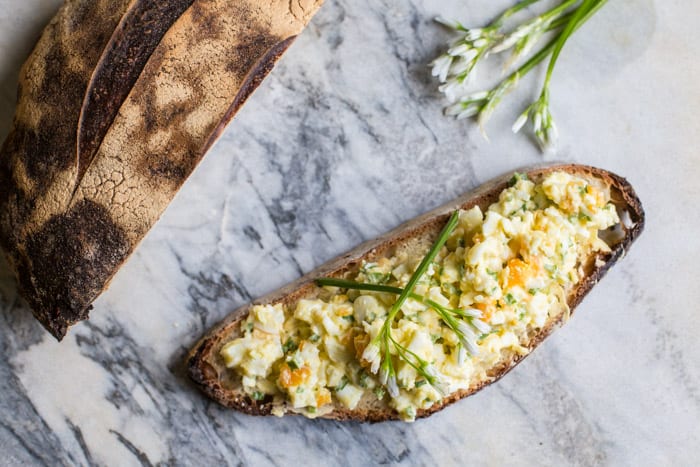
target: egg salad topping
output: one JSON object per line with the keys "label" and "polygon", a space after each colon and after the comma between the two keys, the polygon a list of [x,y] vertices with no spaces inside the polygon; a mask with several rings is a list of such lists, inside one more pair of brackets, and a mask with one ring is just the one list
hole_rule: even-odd
{"label": "egg salad topping", "polygon": [[365,289],[325,287],[316,299],[302,299],[291,305],[255,305],[242,325],[242,336],[227,343],[220,352],[226,364],[241,377],[244,391],[254,400],[272,400],[277,416],[291,410],[312,417],[329,413],[337,404],[353,410],[363,401],[382,399],[406,420],[414,420],[418,409],[427,409],[447,395],[487,379],[487,371],[514,354],[527,354],[528,336],[545,325],[549,318],[568,312],[565,295],[583,277],[583,259],[611,250],[597,233],[620,222],[606,186],[563,172],[554,172],[537,184],[518,174],[485,213],[477,207],[459,212],[458,223],[389,323],[388,317],[400,294],[412,278],[427,251],[401,251],[394,256],[364,263],[353,279]]}

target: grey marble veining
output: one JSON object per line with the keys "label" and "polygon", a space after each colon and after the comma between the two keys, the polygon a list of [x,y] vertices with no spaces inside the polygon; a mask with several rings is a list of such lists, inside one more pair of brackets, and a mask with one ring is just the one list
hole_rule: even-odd
{"label": "grey marble veining", "polygon": [[[700,289],[697,285],[700,219],[696,214],[700,191],[700,125],[696,117],[700,107],[700,33],[688,18],[700,17],[700,6],[692,2],[621,0],[608,4],[567,46],[553,82],[553,109],[563,137],[553,158],[601,166],[629,177],[648,210],[648,229],[626,258],[588,296],[572,320],[498,384],[421,422],[368,425],[288,418],[252,418],[221,408],[203,397],[185,378],[184,353],[202,334],[234,308],[284,284],[338,254],[468,190],[494,176],[544,159],[526,137],[509,133],[511,122],[536,91],[537,83],[529,79],[502,104],[488,127],[490,142],[484,140],[473,123],[452,121],[441,115],[442,102],[426,64],[440,51],[448,35],[430,20],[439,13],[479,25],[509,1],[461,0],[329,0],[224,134],[157,225],[96,304],[90,322],[75,327],[60,345],[43,331],[17,296],[16,286],[3,259],[0,266],[0,465],[77,465],[368,465],[372,464],[505,465],[691,465],[698,461],[700,440]],[[11,122],[17,72],[39,31],[61,2],[57,0],[0,1],[0,138]]]}

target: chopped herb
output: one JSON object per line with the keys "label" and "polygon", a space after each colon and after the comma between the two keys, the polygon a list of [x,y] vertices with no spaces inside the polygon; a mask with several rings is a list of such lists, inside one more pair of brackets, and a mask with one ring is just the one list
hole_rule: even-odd
{"label": "chopped herb", "polygon": [[378,266],[377,263],[367,263],[363,261],[363,265],[361,266],[360,271],[363,273],[367,273],[369,270],[374,268]]}
{"label": "chopped herb", "polygon": [[433,343],[440,344],[444,342],[444,341],[443,337],[437,334],[431,334],[431,339]]}
{"label": "chopped herb", "polygon": [[389,281],[390,277],[390,273],[372,272],[366,272],[366,276],[369,283],[379,284],[383,284]]}
{"label": "chopped herb", "polygon": [[350,315],[342,316],[342,320],[343,319],[350,322],[355,322],[354,314],[353,316],[352,314]]}
{"label": "chopped herb", "polygon": [[298,345],[295,343],[291,337],[289,337],[282,347],[284,354],[295,351],[298,349]]}
{"label": "chopped herb", "polygon": [[497,281],[499,272],[492,271],[489,269],[486,270],[486,271],[488,275],[489,275],[495,279],[496,279]]}
{"label": "chopped herb", "polygon": [[411,407],[407,407],[404,412],[408,418],[413,419],[415,418],[416,414],[415,408]]}
{"label": "chopped herb", "polygon": [[304,388],[303,386],[299,386],[298,388],[297,386],[296,392],[297,394],[302,393],[304,392]]}
{"label": "chopped herb", "polygon": [[526,174],[515,172],[511,179],[510,180],[509,184],[511,187],[517,184],[518,181],[524,180],[528,180],[528,178]]}
{"label": "chopped herb", "polygon": [[443,283],[441,286],[442,291],[449,295],[458,295],[461,293],[460,292],[453,284],[449,283]]}
{"label": "chopped herb", "polygon": [[374,389],[374,393],[379,400],[383,399],[386,393],[384,388],[382,386],[378,386]]}
{"label": "chopped herb", "polygon": [[366,277],[368,283],[375,284],[383,284],[389,281],[391,273],[385,273],[381,271],[373,270],[379,266],[375,263],[366,263],[362,266],[361,271]]}
{"label": "chopped herb", "polygon": [[519,320],[523,320],[524,316],[525,316],[525,312],[524,311],[520,313],[518,317]]}
{"label": "chopped herb", "polygon": [[368,386],[369,375],[363,370],[361,370],[358,375],[358,382],[359,386],[363,388],[367,388]]}
{"label": "chopped herb", "polygon": [[246,323],[246,328],[245,326],[246,331],[251,332],[253,331],[254,325],[252,321],[250,321]]}
{"label": "chopped herb", "polygon": [[320,341],[320,335],[316,334],[312,334],[309,338],[308,340],[313,343],[316,343]]}
{"label": "chopped herb", "polygon": [[349,381],[347,377],[345,376],[343,376],[340,382],[335,388],[336,391],[342,391],[347,385]]}
{"label": "chopped herb", "polygon": [[316,412],[316,407],[310,406],[307,407],[307,412],[313,414],[317,413]]}
{"label": "chopped herb", "polygon": [[592,220],[590,216],[583,212],[580,212],[578,216],[579,220],[583,220],[591,222],[590,221]]}
{"label": "chopped herb", "polygon": [[528,291],[529,294],[534,296],[535,295],[539,292],[539,289],[535,288],[530,288]]}
{"label": "chopped herb", "polygon": [[287,359],[287,364],[291,370],[297,370],[299,367],[295,360],[293,359],[289,359],[288,361]]}
{"label": "chopped herb", "polygon": [[583,195],[587,194],[588,189],[588,185],[587,184],[582,187],[579,187],[579,192],[581,196],[585,196]]}
{"label": "chopped herb", "polygon": [[255,391],[251,396],[253,400],[259,401],[264,399],[265,397],[265,393],[259,391]]}
{"label": "chopped herb", "polygon": [[511,293],[507,293],[504,298],[507,304],[510,305],[514,305],[517,301],[513,296]]}
{"label": "chopped herb", "polygon": [[426,380],[422,379],[415,382],[415,387],[418,388],[426,384],[427,382]]}

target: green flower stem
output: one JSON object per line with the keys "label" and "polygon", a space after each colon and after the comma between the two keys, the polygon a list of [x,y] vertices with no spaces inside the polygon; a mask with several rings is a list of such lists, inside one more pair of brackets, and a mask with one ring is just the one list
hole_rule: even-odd
{"label": "green flower stem", "polygon": [[321,278],[314,280],[315,284],[321,287],[327,286],[334,287],[357,290],[380,292],[395,294],[400,294],[404,291],[402,288],[378,284],[363,283],[345,279],[327,278]]}
{"label": "green flower stem", "polygon": [[[551,40],[534,55],[501,82],[500,86],[507,82],[516,82],[538,65],[558,47],[557,57],[567,39],[591,17],[596,12],[600,9],[607,0],[585,0],[581,7],[575,13],[564,16],[560,18],[562,21],[566,20],[565,30]],[[550,63],[542,94],[546,96],[554,65],[551,60]],[[582,7],[587,3],[593,3],[594,5],[586,9]],[[556,61],[553,55],[552,60]]]}
{"label": "green flower stem", "polygon": [[580,27],[608,1],[606,0],[584,0],[570,19],[556,40],[556,44],[552,52],[552,56],[547,70],[542,94],[547,95],[553,71],[561,51],[569,38]]}
{"label": "green flower stem", "polygon": [[512,7],[503,12],[500,16],[490,23],[488,27],[498,28],[510,17],[525,8],[541,0],[522,0]]}
{"label": "green flower stem", "polygon": [[[378,284],[371,284],[358,282],[350,280],[330,278],[322,278],[314,280],[315,284],[322,287],[329,286],[347,289],[369,291],[394,294],[398,295],[402,293],[404,289],[397,287]],[[474,318],[460,310],[448,308],[424,296],[411,292],[408,297],[424,304],[436,310],[442,316],[443,313],[456,315],[468,319]]]}
{"label": "green flower stem", "polygon": [[547,19],[559,16],[571,7],[582,0],[567,0],[558,6],[553,8],[540,16],[540,19],[549,20]]}

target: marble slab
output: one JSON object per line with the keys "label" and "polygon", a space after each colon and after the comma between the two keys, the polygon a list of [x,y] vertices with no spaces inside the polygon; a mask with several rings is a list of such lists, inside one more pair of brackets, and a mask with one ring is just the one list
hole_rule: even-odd
{"label": "marble slab", "polygon": [[[700,31],[696,26],[700,3],[653,0],[615,0],[590,21],[566,47],[552,87],[553,110],[562,135],[558,151],[544,158],[526,136],[510,134],[510,124],[536,92],[541,73],[524,80],[518,91],[507,98],[488,126],[487,142],[472,122],[457,122],[441,116],[442,101],[426,64],[442,49],[448,34],[431,20],[439,14],[478,26],[511,2],[504,0],[327,0],[322,10],[237,117],[156,226],[96,304],[90,321],[74,327],[61,345],[43,331],[20,300],[6,262],[0,264],[0,465],[430,465],[692,465],[698,461],[700,438],[700,287],[696,284],[699,260],[700,142]],[[648,214],[647,230],[626,258],[588,296],[573,319],[501,382],[425,420],[412,424],[367,425],[288,418],[254,418],[225,410],[203,397],[186,379],[182,358],[197,338],[234,308],[284,284],[338,254],[499,174],[551,158],[595,165],[626,175],[637,188]],[[0,0],[0,137],[4,137],[11,121],[18,70],[42,27],[61,3],[57,0]]]}

